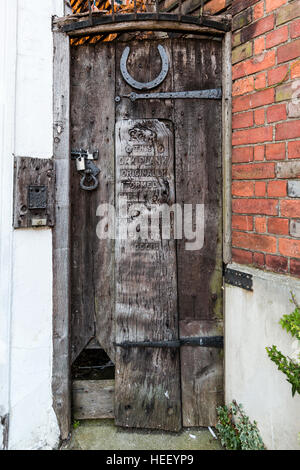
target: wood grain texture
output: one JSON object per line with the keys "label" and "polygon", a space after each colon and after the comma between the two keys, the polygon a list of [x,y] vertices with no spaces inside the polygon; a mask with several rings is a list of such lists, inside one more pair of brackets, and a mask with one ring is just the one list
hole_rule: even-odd
{"label": "wood grain texture", "polygon": [[222,53],[222,87],[223,91],[222,112],[222,154],[223,176],[223,260],[226,265],[232,261],[232,254],[231,250],[232,242],[232,193],[231,195],[232,179],[231,171],[232,169],[232,62],[231,58],[232,52],[231,46],[232,34],[229,32],[224,35]]}
{"label": "wood grain texture", "polygon": [[[148,241],[148,215],[150,207],[164,204],[168,207],[175,203],[174,182],[174,152],[173,129],[163,122],[155,119],[117,120],[116,129],[116,191],[117,205],[124,197],[127,215],[118,210],[116,249],[116,342],[133,341],[169,340],[178,338],[177,288],[176,277],[176,249],[174,240],[163,240],[160,233],[154,241]],[[132,348],[128,351],[118,346],[116,358],[116,381],[115,412],[116,424],[128,427],[153,428],[176,431],[181,427],[179,365],[178,350],[143,348]],[[120,234],[119,225],[125,220],[125,229],[132,230],[133,238],[119,239]],[[145,214],[146,233],[143,233],[141,217]],[[140,213],[139,226],[135,219]],[[152,176],[140,176],[148,173]]]}
{"label": "wood grain texture", "polygon": [[[180,337],[222,335],[222,161],[221,138],[221,102],[213,100],[175,100],[176,152],[176,202],[182,204],[204,204],[204,246],[201,250],[190,251],[186,250],[186,239],[177,241],[178,270],[178,292]],[[201,348],[181,347],[182,412],[184,426],[204,426],[216,424],[216,405],[222,401],[222,352],[209,348]],[[173,42],[173,60],[174,88],[179,91],[217,88],[221,86],[221,45],[215,41],[189,40],[180,39]]]}
{"label": "wood grain texture", "polygon": [[70,110],[70,59],[69,38],[62,33],[53,33],[54,41],[54,73],[53,106],[54,131],[53,136],[54,141],[53,150],[56,172],[55,211],[56,224],[53,230],[53,353],[53,377],[52,382],[53,404],[58,420],[62,439],[67,439],[70,430],[71,416],[70,358],[70,271],[69,267],[70,259],[70,202],[69,198],[70,184],[70,122],[69,118]]}
{"label": "wood grain texture", "polygon": [[[161,429],[178,430],[181,426],[180,407],[179,360],[179,351],[164,349],[154,350],[150,348],[143,350],[131,349],[126,351],[118,348],[116,360],[116,385],[115,408],[116,423],[122,425]],[[176,281],[174,277],[174,270],[176,261],[173,256],[173,243],[169,247],[166,239],[163,243],[158,252],[153,254],[158,262],[157,268],[152,266],[153,274],[153,279],[146,275],[141,263],[135,275],[132,269],[132,275],[140,277],[143,273],[145,277],[141,279],[141,289],[145,289],[147,278],[152,288],[153,302],[149,304],[149,292],[145,299],[150,314],[145,320],[145,314],[138,315],[138,308],[135,313],[138,323],[138,328],[134,328],[130,331],[122,331],[122,324],[127,317],[116,319],[116,338],[125,340],[127,335],[140,339],[165,339],[178,336],[178,316],[177,311],[171,311],[176,305],[167,304],[167,310],[160,320],[155,312],[154,306],[157,301],[157,312],[162,311],[162,306],[168,297],[168,290],[162,291],[165,281],[167,287],[172,285],[176,296]],[[171,41],[167,40],[161,41],[134,41],[130,43],[131,50],[127,63],[129,73],[138,81],[149,81],[153,79],[160,73],[161,63],[157,47],[161,43],[164,47],[171,65],[172,53]],[[149,100],[132,102],[127,99],[122,99],[116,107],[116,123],[128,119],[147,119],[156,118],[166,123],[173,120],[173,105],[172,101]],[[119,70],[120,58],[127,43],[119,42],[116,47],[116,95],[122,96],[129,93],[133,90],[123,79]],[[159,91],[167,91],[173,88],[173,73],[168,73],[167,77],[159,87]],[[168,268],[163,257],[164,250],[168,249],[166,255],[172,263]],[[149,321],[152,315],[157,320],[158,324]],[[159,274],[159,269],[166,266],[165,273]],[[136,384],[134,390],[130,390],[130,383]],[[168,172],[173,181],[173,170]],[[162,395],[161,403],[156,399]],[[138,267],[138,257],[134,261]],[[172,395],[170,395],[170,386],[172,386]],[[174,194],[168,202],[170,205]],[[135,302],[134,293],[131,300]],[[135,292],[138,287],[135,281]],[[147,321],[143,327],[143,320]],[[138,400],[133,401],[135,395]],[[153,289],[156,284],[157,290]],[[168,394],[172,401],[167,398]],[[165,397],[162,392],[167,393]]]}
{"label": "wood grain texture", "polygon": [[[213,27],[208,27],[190,23],[185,23],[173,21],[162,20],[158,21],[152,20],[141,20],[143,21],[118,22],[110,24],[104,24],[91,27],[87,27],[73,31],[68,33],[71,38],[101,34],[113,34],[134,31],[168,31],[172,32],[176,31],[184,33],[211,35],[222,37],[224,32]],[[58,20],[53,22],[53,27],[54,31],[61,31],[64,25],[64,20],[61,25]],[[224,24],[224,18],[220,18],[220,22]],[[210,18],[216,20],[215,16]],[[227,24],[227,19],[225,21]]]}
{"label": "wood grain texture", "polygon": [[114,416],[114,380],[74,380],[72,383],[72,393],[73,403],[72,401],[73,415],[74,419],[78,420],[85,419],[112,419]]}
{"label": "wood grain texture", "polygon": [[77,172],[75,162],[72,162],[71,173],[71,201],[72,223],[71,227],[72,245],[72,264],[71,268],[72,290],[72,361],[74,361],[92,337],[96,335],[101,345],[110,357],[114,361],[113,332],[114,280],[113,271],[113,240],[99,240],[96,233],[96,229],[99,219],[96,214],[98,205],[103,202],[114,204],[114,82],[114,45],[110,43],[103,46],[88,46],[72,49],[71,106],[72,133],[71,144],[73,149],[82,148],[92,151],[99,150],[99,160],[94,162],[100,168],[99,181],[99,187],[93,192],[83,191],[79,186],[80,176]]}
{"label": "wood grain texture", "polygon": [[[14,228],[27,228],[32,227],[33,219],[46,219],[46,226],[54,227],[55,217],[54,192],[55,186],[55,176],[54,163],[52,159],[46,159],[23,157],[15,157],[14,162]],[[28,192],[29,186],[45,186],[47,205],[46,209],[30,209]]]}
{"label": "wood grain texture", "polygon": [[[72,63],[72,126],[72,146],[99,150],[100,185],[97,191],[87,194],[79,189],[79,177],[73,165],[72,174],[72,266],[73,358],[77,356],[96,332],[98,340],[116,365],[115,420],[120,426],[177,430],[181,428],[180,361],[181,365],[182,408],[183,426],[204,426],[216,424],[215,407],[223,401],[222,351],[211,348],[182,347],[180,354],[178,349],[125,348],[117,347],[115,357],[112,342],[177,339],[179,331],[181,337],[222,335],[222,189],[221,102],[210,100],[138,100],[134,103],[124,97],[115,106],[113,97],[127,95],[133,90],[122,78],[119,67],[122,51],[129,44],[120,42],[113,44],[90,45],[74,49]],[[170,207],[173,203],[204,204],[205,216],[204,247],[196,251],[186,251],[185,240],[167,240],[159,240],[147,250],[143,244],[116,240],[115,253],[113,242],[96,239],[95,222],[96,209],[99,202],[114,202],[114,179],[116,175],[116,204],[122,194],[132,203],[143,200],[147,204],[155,192],[153,181],[160,181],[154,171],[167,169],[168,196],[165,201]],[[165,81],[153,91],[183,91],[221,87],[222,47],[220,42],[211,40],[181,39],[161,40],[130,41],[131,51],[127,63],[129,72],[138,81],[150,81],[159,74],[161,66],[157,45],[162,43],[169,57],[170,69]],[[152,151],[156,155],[158,150],[157,141],[168,149],[167,166],[154,165],[149,158]],[[131,130],[137,126],[146,139],[128,152],[125,147],[133,145]],[[152,176],[146,179],[150,185],[147,190],[136,184],[145,180],[138,172],[143,169],[148,158]],[[147,151],[145,143],[154,136],[157,140]],[[115,143],[116,152],[114,165],[114,119],[116,123]],[[142,161],[131,157],[147,157]],[[130,157],[124,166],[124,157]]]}

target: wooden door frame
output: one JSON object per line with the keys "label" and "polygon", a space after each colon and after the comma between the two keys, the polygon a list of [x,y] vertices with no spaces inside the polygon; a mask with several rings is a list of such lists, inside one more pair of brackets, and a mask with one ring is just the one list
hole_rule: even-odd
{"label": "wooden door frame", "polygon": [[[53,362],[52,383],[53,407],[57,417],[62,441],[68,439],[71,427],[71,388],[70,365],[70,253],[70,122],[70,41],[69,36],[54,26],[53,31],[54,58],[53,63],[53,154],[56,170],[55,204],[56,222],[53,231]],[[232,96],[231,55],[231,31],[223,34],[222,44],[222,86],[223,90],[222,107],[222,156],[223,178],[223,260],[225,264],[231,262],[231,137],[232,127],[231,108]],[[199,26],[199,34],[203,28]],[[160,29],[157,24],[154,29]],[[213,35],[207,37],[211,39]]]}

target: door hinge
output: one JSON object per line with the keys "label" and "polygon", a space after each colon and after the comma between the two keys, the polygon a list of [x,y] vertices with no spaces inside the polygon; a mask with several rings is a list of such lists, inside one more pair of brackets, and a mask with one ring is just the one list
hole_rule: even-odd
{"label": "door hinge", "polygon": [[153,348],[178,348],[181,346],[195,346],[202,347],[223,348],[223,336],[213,336],[209,337],[205,336],[206,337],[189,337],[166,341],[146,341],[132,342],[126,341],[122,343],[114,343],[114,345],[123,348],[128,348],[135,347],[144,348],[148,347]]}
{"label": "door hinge", "polygon": [[189,91],[171,92],[164,92],[142,93],[137,93],[133,92],[128,95],[116,96],[115,100],[117,103],[120,102],[121,98],[128,98],[133,102],[137,100],[146,99],[207,99],[220,100],[222,97],[222,91],[221,87],[216,89],[196,90]]}
{"label": "door hinge", "polygon": [[253,276],[250,274],[232,269],[225,267],[224,270],[224,279],[227,284],[242,288],[249,291],[253,291]]}

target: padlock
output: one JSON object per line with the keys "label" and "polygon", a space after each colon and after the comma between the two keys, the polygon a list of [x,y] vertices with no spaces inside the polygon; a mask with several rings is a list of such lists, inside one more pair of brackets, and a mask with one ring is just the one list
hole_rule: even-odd
{"label": "padlock", "polygon": [[86,167],[85,164],[85,160],[84,156],[78,156],[76,159],[76,165],[77,171],[84,171]]}

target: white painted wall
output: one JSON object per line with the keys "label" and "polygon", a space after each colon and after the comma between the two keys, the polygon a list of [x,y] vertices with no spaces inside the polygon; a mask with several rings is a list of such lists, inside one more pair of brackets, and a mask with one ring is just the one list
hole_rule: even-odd
{"label": "white painted wall", "polygon": [[[52,96],[53,54],[51,24],[51,15],[63,16],[63,0],[1,0],[0,29],[1,63],[6,64],[1,69],[1,118],[0,139],[1,143],[0,170],[1,183],[0,194],[0,254],[1,258],[0,275],[0,415],[10,414],[9,438],[9,449],[53,448],[57,445],[59,432],[56,418],[52,408],[51,380],[52,370],[52,234],[50,229],[29,229],[12,231],[13,155],[20,156],[48,158],[52,157]],[[2,430],[0,425],[0,449]]]}
{"label": "white painted wall", "polygon": [[13,174],[12,155],[14,150],[15,106],[15,82],[16,64],[17,30],[16,14],[17,9],[15,0],[9,4],[8,0],[2,5],[0,19],[0,55],[1,59],[0,78],[0,101],[1,105],[0,120],[0,233],[0,418],[0,450],[4,445],[4,428],[1,423],[9,411],[10,383],[10,337],[11,315],[12,277],[12,229],[11,225],[12,217],[12,186]]}
{"label": "white painted wall", "polygon": [[268,358],[265,347],[275,345],[285,354],[291,355],[293,351],[293,345],[295,341],[278,323],[283,314],[291,313],[294,308],[290,301],[290,290],[294,293],[300,304],[300,281],[286,276],[269,273],[233,264],[231,268],[253,274],[253,293],[237,287],[226,285],[225,290],[225,366],[226,404],[234,399],[243,404],[246,412],[252,420],[256,420],[265,444],[268,449],[282,450],[289,449],[300,449],[298,434],[300,430],[300,395],[292,397],[290,384],[285,380],[285,375],[277,370],[277,366]]}

